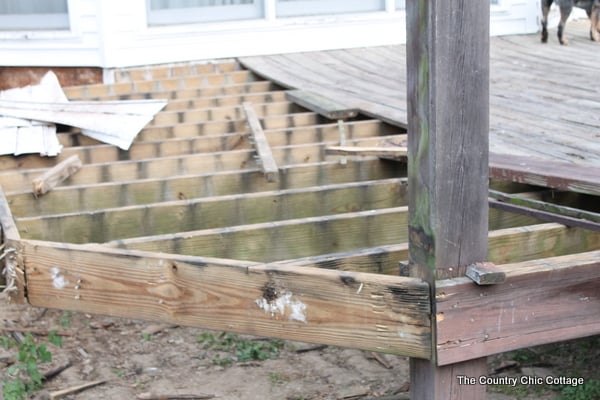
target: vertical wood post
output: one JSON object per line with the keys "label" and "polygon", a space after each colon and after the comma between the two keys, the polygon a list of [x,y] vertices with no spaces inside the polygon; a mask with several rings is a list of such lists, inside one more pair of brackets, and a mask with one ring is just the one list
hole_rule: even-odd
{"label": "vertical wood post", "polygon": [[487,373],[485,358],[442,367],[436,366],[436,320],[443,315],[435,315],[435,280],[463,274],[468,264],[487,260],[488,208],[487,202],[488,178],[489,84],[489,0],[470,1],[464,0],[416,0],[407,2],[407,52],[409,148],[408,162],[409,202],[409,253],[411,274],[427,280],[432,288],[433,361],[411,359],[411,400],[485,399],[485,387],[478,385],[461,385],[458,378],[461,374],[476,378]]}

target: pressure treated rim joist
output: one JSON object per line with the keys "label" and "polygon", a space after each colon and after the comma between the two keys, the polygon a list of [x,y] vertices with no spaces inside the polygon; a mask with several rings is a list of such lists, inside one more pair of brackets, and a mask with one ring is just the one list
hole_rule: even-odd
{"label": "pressure treated rim joist", "polygon": [[[326,155],[326,148],[339,144],[338,124],[298,106],[283,105],[283,89],[269,81],[227,84],[226,74],[255,79],[235,63],[221,76],[209,67],[214,85],[202,89],[166,88],[187,81],[159,70],[146,76],[167,76],[167,83],[145,83],[134,77],[136,87],[146,92],[113,94],[101,87],[65,89],[71,96],[132,97],[164,97],[173,99],[173,108],[158,115],[166,124],[145,127],[128,153],[78,137],[78,132],[61,133],[64,153],[57,159],[39,161],[35,157],[1,158],[0,220],[4,240],[16,280],[14,299],[40,306],[136,318],[400,354],[446,365],[528,345],[575,337],[579,334],[563,325],[554,331],[546,315],[538,314],[539,307],[554,306],[556,299],[536,287],[536,279],[556,274],[569,277],[570,302],[560,313],[566,319],[569,308],[578,306],[576,293],[583,299],[598,280],[597,265],[589,261],[600,253],[600,233],[493,210],[488,215],[491,231],[477,240],[487,241],[487,258],[508,276],[505,283],[483,288],[463,277],[427,283],[419,277],[396,276],[405,272],[398,264],[410,259],[405,156],[397,163],[370,156],[349,156],[344,166],[335,155]],[[278,182],[268,182],[252,157],[254,150],[248,140],[250,130],[243,115],[232,114],[230,119],[184,122],[184,116],[210,112],[220,118],[242,109],[243,102],[252,102],[265,111],[258,119],[277,165]],[[384,138],[406,141],[406,131],[360,115],[343,123],[348,147],[376,146]],[[83,160],[82,170],[41,198],[34,199],[29,180],[74,153]],[[535,322],[545,330],[539,341],[526,330],[526,291],[538,292]],[[575,315],[586,320],[585,334],[599,332],[588,307]],[[523,338],[505,335],[513,315]],[[506,303],[516,283],[517,306]],[[473,338],[464,330],[474,324],[469,318],[478,320]],[[187,82],[209,82],[199,75]],[[481,315],[477,314],[481,294],[484,300]],[[515,186],[516,195],[531,187]],[[559,291],[560,280],[555,279],[552,287]],[[128,87],[117,83],[112,89]]]}

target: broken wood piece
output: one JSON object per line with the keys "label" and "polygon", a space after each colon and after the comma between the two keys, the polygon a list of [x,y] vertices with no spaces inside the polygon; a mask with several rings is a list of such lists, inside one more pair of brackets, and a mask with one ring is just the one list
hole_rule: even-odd
{"label": "broken wood piece", "polygon": [[43,381],[47,381],[52,379],[67,369],[72,366],[72,364],[70,360],[65,363],[44,373],[43,376]]}
{"label": "broken wood piece", "polygon": [[385,358],[383,354],[380,354],[376,352],[369,352],[369,358],[373,359],[379,363],[385,368],[388,369],[392,369],[393,367]]}
{"label": "broken wood piece", "polygon": [[329,155],[349,155],[372,156],[403,157],[407,156],[407,147],[362,147],[358,146],[354,147],[348,146],[330,146],[325,149],[325,153]]}
{"label": "broken wood piece", "polygon": [[258,118],[250,102],[245,102],[241,104],[246,115],[247,121],[253,136],[254,143],[260,159],[262,169],[268,182],[275,182],[278,178],[279,171],[273,156],[272,152]]}
{"label": "broken wood piece", "polygon": [[143,329],[141,332],[144,335],[154,335],[168,329],[175,328],[179,326],[175,324],[152,324]]}
{"label": "broken wood piece", "polygon": [[297,104],[332,120],[341,120],[356,117],[358,110],[347,106],[313,91],[305,90],[292,90],[286,92],[286,98],[291,101]]}
{"label": "broken wood piece", "polygon": [[210,399],[215,398],[215,394],[159,394],[148,392],[142,393],[135,397],[139,400],[197,400]]}
{"label": "broken wood piece", "polygon": [[40,196],[48,192],[65,180],[73,175],[82,167],[82,163],[78,155],[73,155],[58,164],[34,180],[32,184],[34,196]]}
{"label": "broken wood piece", "polygon": [[36,395],[36,399],[51,399],[49,400],[59,399],[68,395],[80,392],[87,389],[94,387],[107,382],[109,380],[98,380],[90,382],[68,388],[52,392],[42,391]]}
{"label": "broken wood piece", "polygon": [[482,262],[480,263],[476,263],[468,266],[466,272],[466,276],[473,280],[473,281],[479,285],[485,285],[498,284],[503,283],[506,279],[506,274],[502,271],[496,267],[496,265],[490,262]]}

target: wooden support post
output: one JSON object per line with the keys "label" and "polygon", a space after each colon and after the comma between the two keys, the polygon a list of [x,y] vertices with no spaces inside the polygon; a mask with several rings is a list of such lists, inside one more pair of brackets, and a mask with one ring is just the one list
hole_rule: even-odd
{"label": "wooden support post", "polygon": [[[462,274],[469,264],[485,261],[487,256],[488,205],[487,201],[488,179],[489,86],[489,1],[467,2],[460,0],[415,0],[406,3],[407,21],[407,78],[409,141],[408,145],[409,217],[409,257],[411,274],[427,280],[434,291],[436,279]],[[485,358],[439,367],[437,361],[437,332],[439,321],[444,315],[436,315],[435,300],[432,300],[433,361],[411,359],[411,400],[485,399],[485,387],[481,385],[463,385],[460,376],[477,376],[487,374]]]}
{"label": "wooden support post", "polygon": [[275,161],[270,147],[257,116],[252,106],[249,102],[244,102],[242,106],[246,116],[261,163],[261,166],[267,180],[267,181],[272,182],[277,181],[279,171]]}

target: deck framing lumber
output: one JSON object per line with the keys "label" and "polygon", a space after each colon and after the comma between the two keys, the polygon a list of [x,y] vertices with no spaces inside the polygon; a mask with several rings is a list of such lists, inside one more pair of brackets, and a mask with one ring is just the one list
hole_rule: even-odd
{"label": "deck framing lumber", "polygon": [[237,261],[215,260],[177,255],[116,250],[96,245],[72,245],[24,240],[22,244],[22,256],[27,259],[28,297],[32,305],[132,318],[151,320],[273,337],[364,349],[426,358],[430,357],[430,295],[428,285],[419,279],[286,266],[250,265]]}
{"label": "deck framing lumber", "polygon": [[444,365],[521,348],[592,335],[600,334],[600,304],[597,299],[600,285],[600,251],[591,252],[497,266],[500,271],[506,272],[506,283],[484,287],[475,285],[468,277],[436,282],[436,309],[438,325],[437,351],[439,364]]}

